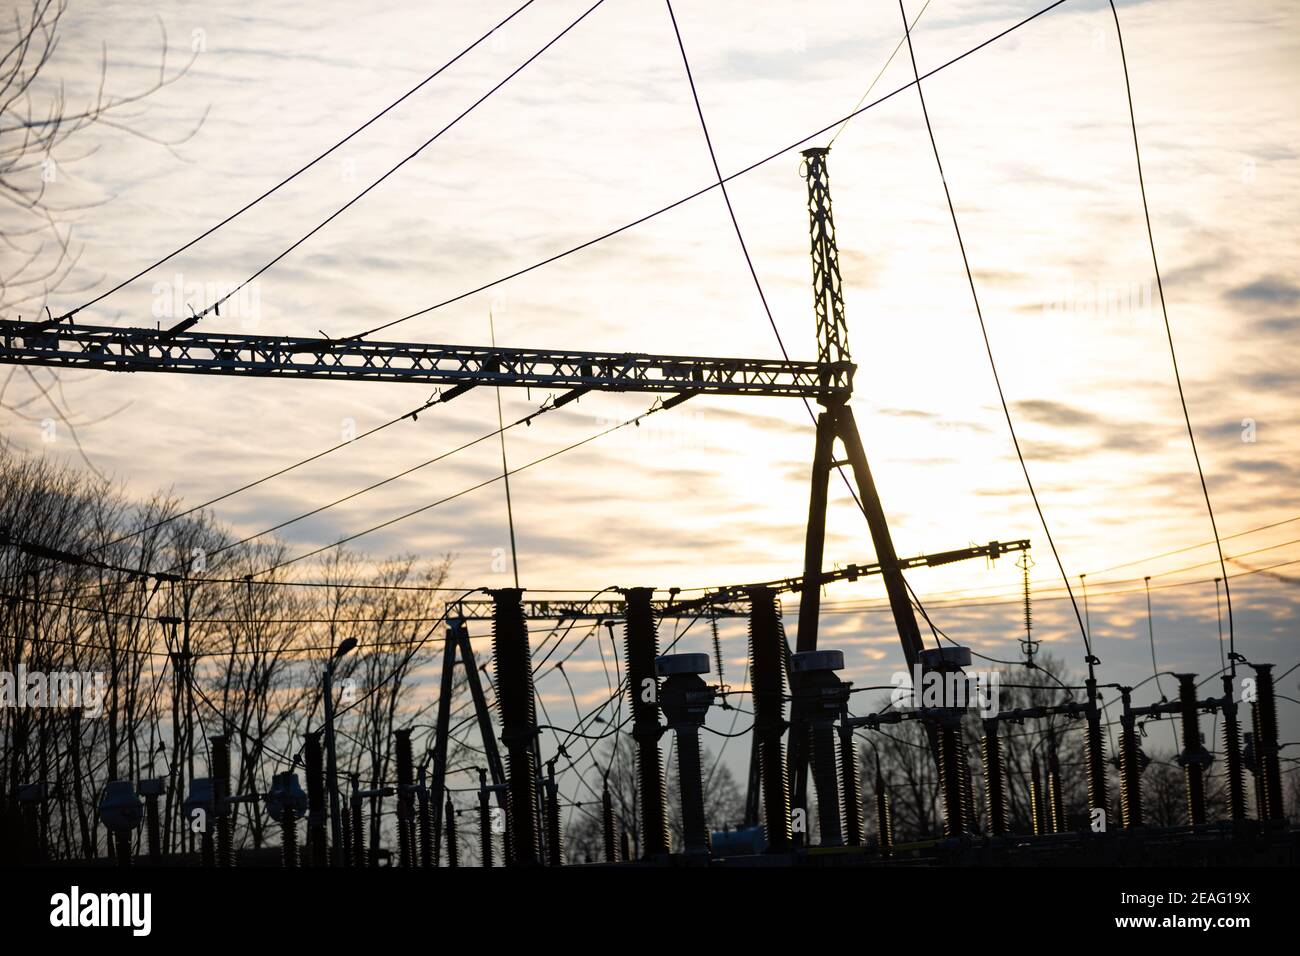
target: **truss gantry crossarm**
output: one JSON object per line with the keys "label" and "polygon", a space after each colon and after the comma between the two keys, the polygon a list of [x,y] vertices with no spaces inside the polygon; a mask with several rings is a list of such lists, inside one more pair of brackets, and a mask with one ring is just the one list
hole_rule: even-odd
{"label": "truss gantry crossarm", "polygon": [[408,382],[469,388],[479,385],[634,392],[780,396],[842,401],[850,396],[854,366],[847,362],[828,364],[817,362],[466,346],[207,332],[0,321],[0,363],[121,371]]}
{"label": "truss gantry crossarm", "polygon": [[[755,587],[769,588],[779,593],[803,593],[808,577],[796,576],[757,584],[737,585],[715,589],[700,597],[674,603],[669,606],[674,616],[682,616],[697,609],[710,606],[731,609],[742,606],[745,595]],[[995,559],[1006,553],[1025,551],[1031,547],[1028,539],[1006,542],[992,541],[986,544],[937,553],[898,559],[896,567],[900,570],[922,567],[933,567],[979,557]],[[851,564],[844,567],[822,572],[817,578],[818,586],[838,581],[854,581],[861,577],[883,574],[885,569],[879,562],[865,565]]]}
{"label": "truss gantry crossarm", "polygon": [[[624,620],[626,602],[620,598],[615,600],[559,600],[525,599],[521,603],[527,620],[536,620],[611,622]],[[457,612],[466,621],[486,621],[492,619],[493,604],[490,600],[470,598],[456,603]],[[696,613],[695,604],[689,607],[666,600],[651,601],[656,619],[686,617]],[[718,604],[715,608],[719,617],[730,618],[746,618],[748,611],[743,601],[736,600]]]}

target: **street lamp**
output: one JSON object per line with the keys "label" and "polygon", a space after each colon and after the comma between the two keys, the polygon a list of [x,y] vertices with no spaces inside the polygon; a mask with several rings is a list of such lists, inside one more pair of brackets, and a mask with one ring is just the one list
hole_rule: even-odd
{"label": "street lamp", "polygon": [[340,643],[324,669],[323,680],[323,690],[325,717],[325,732],[327,765],[326,772],[330,806],[331,836],[330,860],[332,866],[342,866],[342,834],[338,786],[337,762],[334,729],[333,674],[336,663],[357,646],[356,638],[346,638]]}

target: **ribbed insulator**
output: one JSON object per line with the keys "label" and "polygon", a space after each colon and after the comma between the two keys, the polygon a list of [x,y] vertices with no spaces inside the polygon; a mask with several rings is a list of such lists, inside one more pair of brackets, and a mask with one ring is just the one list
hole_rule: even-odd
{"label": "ribbed insulator", "polygon": [[306,736],[304,755],[305,774],[308,797],[308,844],[310,851],[310,864],[315,867],[328,866],[326,839],[326,822],[323,756],[321,744],[321,730]]}
{"label": "ribbed insulator", "polygon": [[1029,784],[1029,792],[1030,812],[1033,834],[1037,836],[1042,835],[1047,832],[1045,803],[1037,758],[1031,758],[1031,778]]}
{"label": "ribbed insulator", "polygon": [[1283,821],[1285,817],[1281,780],[1275,694],[1272,665],[1262,664],[1255,666],[1257,682],[1255,707],[1258,717],[1256,736],[1257,758],[1261,765],[1267,815],[1268,821]]}
{"label": "ribbed insulator", "polygon": [[549,865],[556,867],[563,865],[562,829],[560,819],[559,793],[552,783],[548,788],[546,804],[546,847]]}
{"label": "ribbed insulator", "polygon": [[1234,698],[1233,677],[1225,674],[1222,680],[1225,704],[1223,708],[1222,741],[1225,756],[1228,808],[1231,820],[1237,823],[1246,819],[1245,784],[1241,750],[1241,733],[1238,718],[1238,709]]}
{"label": "ribbed insulator", "polygon": [[763,800],[765,830],[769,852],[788,852],[791,846],[790,796],[782,738],[786,726],[784,716],[785,680],[783,662],[785,650],[785,638],[777,597],[771,588],[755,588],[750,590],[749,646],[754,717],[754,733],[757,737]]}
{"label": "ribbed insulator", "polygon": [[892,810],[888,793],[884,780],[878,768],[876,778],[876,806],[879,850],[882,858],[889,858],[893,855],[894,840]]}
{"label": "ribbed insulator", "polygon": [[1144,816],[1141,777],[1142,769],[1136,731],[1131,718],[1124,722],[1121,734],[1120,777],[1121,808],[1124,828],[1129,829],[1144,826]]}
{"label": "ribbed insulator", "polygon": [[445,807],[446,831],[446,839],[448,862],[448,866],[452,868],[458,867],[459,863],[457,840],[456,815],[454,805],[449,797]]}
{"label": "ribbed insulator", "polygon": [[820,846],[843,846],[840,806],[841,799],[838,770],[836,763],[836,744],[834,726],[828,723],[816,723],[809,730],[811,749],[813,777],[817,793]]}
{"label": "ribbed insulator", "polygon": [[[537,728],[531,653],[519,589],[501,589],[490,592],[494,602],[493,644],[497,692],[497,704],[502,726],[502,739],[508,750],[508,810],[511,820],[513,862],[518,865],[535,865],[539,863],[536,776],[537,771],[533,746]],[[448,845],[449,860],[452,848]]]}
{"label": "ribbed insulator", "polygon": [[366,843],[363,803],[359,799],[351,804],[351,822],[349,835],[351,852],[351,866],[357,868],[363,868],[367,866],[368,858]]}
{"label": "ribbed insulator", "polygon": [[655,664],[658,653],[657,628],[651,603],[652,588],[633,588],[625,591],[625,662],[633,723],[632,733],[637,745],[637,765],[642,824],[642,850],[646,857],[669,854],[670,850],[667,808],[667,796],[659,740],[662,730],[659,720],[659,683]]}
{"label": "ribbed insulator", "polygon": [[998,721],[994,720],[985,720],[984,725],[985,734],[981,739],[981,755],[985,781],[986,803],[988,808],[990,833],[995,836],[1001,836],[1008,832],[1006,816],[1007,798],[1005,772]]}
{"label": "ribbed insulator", "polygon": [[399,862],[400,868],[410,868],[414,866],[415,856],[413,800],[414,771],[411,738],[411,730],[407,728],[394,731],[398,788],[397,801],[397,815]]}
{"label": "ribbed insulator", "polygon": [[618,863],[617,840],[611,794],[606,784],[602,792],[602,832],[604,844],[605,863]]}
{"label": "ribbed insulator", "polygon": [[1105,737],[1102,730],[1100,709],[1095,704],[1086,712],[1085,759],[1087,770],[1089,810],[1094,811],[1100,809],[1104,812],[1109,812],[1109,793],[1106,768]]}
{"label": "ribbed insulator", "polygon": [[939,748],[939,758],[938,765],[940,790],[944,800],[944,836],[952,837],[961,836],[968,832],[966,813],[969,802],[966,784],[966,768],[959,739],[960,726],[945,725],[938,729],[937,739]]}
{"label": "ribbed insulator", "polygon": [[684,842],[686,852],[707,853],[710,849],[710,836],[706,821],[703,785],[703,773],[698,729],[683,727],[676,731],[677,756]]}
{"label": "ribbed insulator", "polygon": [[480,855],[481,867],[492,869],[494,852],[491,824],[491,801],[490,796],[486,790],[480,790],[479,815]]}
{"label": "ribbed insulator", "polygon": [[299,864],[296,817],[291,809],[286,809],[281,819],[282,839],[282,863],[285,868],[297,868]]}
{"label": "ribbed insulator", "polygon": [[1199,715],[1195,677],[1189,674],[1179,675],[1183,755],[1183,766],[1189,822],[1193,825],[1200,825],[1206,822],[1204,767],[1199,758],[1204,751],[1199,731]]}
{"label": "ribbed insulator", "polygon": [[432,803],[428,789],[424,784],[422,775],[420,789],[418,793],[418,831],[420,855],[420,867],[429,868],[435,866],[434,849],[434,819]]}
{"label": "ribbed insulator", "polygon": [[840,766],[845,815],[845,843],[850,846],[862,846],[864,841],[863,806],[861,787],[853,735],[851,731],[840,734]]}
{"label": "ribbed insulator", "polygon": [[217,862],[220,867],[231,867],[235,866],[231,813],[226,800],[230,795],[231,762],[229,737],[224,734],[210,738],[211,749],[213,796],[216,816],[217,842]]}
{"label": "ribbed insulator", "polygon": [[1048,770],[1047,779],[1047,789],[1050,833],[1064,833],[1065,827],[1063,795],[1060,783],[1059,772],[1053,768]]}

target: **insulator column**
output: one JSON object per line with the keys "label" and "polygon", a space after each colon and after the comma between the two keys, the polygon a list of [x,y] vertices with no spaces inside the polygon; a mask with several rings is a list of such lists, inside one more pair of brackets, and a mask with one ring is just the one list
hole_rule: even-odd
{"label": "insulator column", "polygon": [[547,763],[546,795],[546,847],[549,865],[557,867],[562,865],[563,859],[562,837],[561,832],[559,791],[555,775],[555,763],[553,759]]}
{"label": "insulator column", "polygon": [[1195,674],[1179,674],[1178,678],[1180,686],[1180,702],[1183,750],[1179,758],[1184,774],[1189,822],[1194,826],[1206,823],[1205,787],[1204,772],[1209,756],[1202,744],[1199,726],[1199,714]]}
{"label": "insulator column", "polygon": [[1222,708],[1223,723],[1222,728],[1222,740],[1226,763],[1228,808],[1231,820],[1237,822],[1246,820],[1245,784],[1241,750],[1241,733],[1238,718],[1238,709],[1234,694],[1234,680],[1232,675],[1223,675],[1222,682],[1224,693]]}
{"label": "insulator column", "polygon": [[304,754],[304,762],[308,799],[308,845],[310,849],[310,862],[313,867],[324,867],[329,865],[326,840],[326,822],[322,736],[322,730],[306,735]]}
{"label": "insulator column", "polygon": [[892,810],[878,755],[876,761],[875,789],[879,848],[882,858],[888,859],[893,855],[894,840]]}
{"label": "insulator column", "polygon": [[957,837],[966,834],[969,829],[967,814],[969,803],[966,768],[964,760],[960,723],[949,721],[939,726],[938,733],[940,764],[939,762],[940,789],[944,799],[945,813],[944,827],[946,836]]}
{"label": "insulator column", "polygon": [[[536,777],[537,773],[533,744],[537,732],[536,709],[533,681],[531,652],[519,589],[498,589],[490,592],[494,602],[493,641],[498,703],[502,726],[501,737],[508,751],[508,807],[510,813],[513,865],[539,865]],[[450,860],[453,850],[449,841],[448,852]],[[449,820],[448,841],[453,832]]]}
{"label": "insulator column", "polygon": [[140,784],[140,792],[145,798],[146,803],[145,814],[148,843],[148,854],[150,863],[156,865],[161,862],[162,850],[161,822],[159,800],[164,791],[164,781],[159,778],[143,779]]}
{"label": "insulator column", "polygon": [[217,860],[219,867],[234,867],[233,841],[231,811],[229,802],[231,769],[229,736],[223,734],[210,738],[212,767],[213,798],[216,816]]}
{"label": "insulator column", "polygon": [[1256,759],[1260,767],[1260,776],[1263,786],[1265,814],[1261,819],[1271,821],[1281,821],[1285,819],[1279,757],[1279,745],[1276,714],[1275,690],[1271,664],[1253,665],[1256,673],[1256,699],[1254,706],[1256,721]]}
{"label": "insulator column", "polygon": [[1131,688],[1126,687],[1121,689],[1123,711],[1121,719],[1120,787],[1122,822],[1125,830],[1143,826],[1143,804],[1141,776],[1143,770],[1136,726],[1136,720],[1131,710]]}
{"label": "insulator column", "polygon": [[790,659],[791,684],[806,732],[817,794],[820,846],[843,846],[840,782],[836,761],[836,733],[834,724],[848,700],[849,685],[840,680],[835,672],[844,668],[843,652],[836,650],[811,650],[794,653]]}
{"label": "insulator column", "polygon": [[396,756],[397,785],[397,817],[399,860],[399,866],[403,868],[414,867],[413,799],[414,781],[414,772],[411,737],[411,729],[405,728],[394,731]]}
{"label": "insulator column", "polygon": [[1109,812],[1109,797],[1106,768],[1105,741],[1101,721],[1101,711],[1098,703],[1096,681],[1090,677],[1087,682],[1089,706],[1086,712],[1085,753],[1088,778],[1088,797],[1090,814],[1100,809],[1104,814]]}
{"label": "insulator column", "polygon": [[1033,755],[1031,759],[1031,777],[1029,785],[1030,814],[1033,833],[1036,836],[1048,833],[1047,816],[1037,756]]}
{"label": "insulator column", "polygon": [[981,740],[981,752],[984,774],[990,833],[994,836],[1001,836],[1008,832],[1006,813],[1007,799],[1004,763],[999,732],[999,721],[995,718],[983,720],[984,734]]}
{"label": "insulator column", "polygon": [[418,807],[418,832],[421,868],[430,868],[434,866],[434,815],[428,787],[426,783],[425,769],[420,769],[417,787]]}
{"label": "insulator column", "polygon": [[350,863],[352,867],[363,868],[367,866],[368,855],[366,846],[364,812],[364,801],[359,789],[358,777],[354,774],[352,778],[352,784],[353,792],[350,800],[351,822],[349,830]]}
{"label": "insulator column", "polygon": [[685,852],[689,854],[709,854],[710,841],[705,812],[704,782],[700,749],[699,730],[704,724],[715,693],[699,675],[709,672],[709,658],[705,653],[664,655],[656,660],[657,673],[664,679],[661,690],[661,706],[668,726],[675,734]]}
{"label": "insulator column", "polygon": [[448,867],[457,868],[459,864],[455,807],[449,795],[445,807],[446,831],[446,840],[448,860]]}
{"label": "insulator column", "polygon": [[488,788],[486,769],[480,768],[478,772],[480,781],[479,798],[479,821],[481,866],[485,868],[493,868],[493,846],[491,806],[491,793]]}
{"label": "insulator column", "polygon": [[864,842],[863,803],[853,732],[853,728],[842,723],[839,731],[840,741],[840,766],[845,815],[845,843],[850,846],[862,846]]}
{"label": "insulator column", "polygon": [[663,729],[659,721],[659,688],[655,663],[658,651],[657,631],[651,604],[652,588],[632,588],[623,592],[625,599],[625,662],[633,723],[632,735],[637,744],[637,760],[642,830],[642,851],[646,858],[669,854],[670,848],[667,815],[667,798],[659,742]]}
{"label": "insulator column", "polygon": [[602,831],[604,846],[605,863],[618,863],[617,841],[611,795],[606,782],[602,792]]}
{"label": "insulator column", "polygon": [[787,725],[784,716],[785,681],[783,664],[785,644],[784,633],[777,596],[770,587],[751,588],[748,593],[751,605],[749,635],[754,722],[753,730],[758,744],[766,839],[769,853],[789,852],[791,845],[790,798],[782,738]]}

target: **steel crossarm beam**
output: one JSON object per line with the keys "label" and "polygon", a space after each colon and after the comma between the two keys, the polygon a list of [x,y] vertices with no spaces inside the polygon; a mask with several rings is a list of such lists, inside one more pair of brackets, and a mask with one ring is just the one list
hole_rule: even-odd
{"label": "steel crossarm beam", "polygon": [[844,400],[850,395],[854,366],[847,362],[831,364],[777,360],[465,346],[338,339],[38,323],[0,320],[0,363],[124,371],[408,382],[452,386],[506,386],[635,392],[781,396]]}

